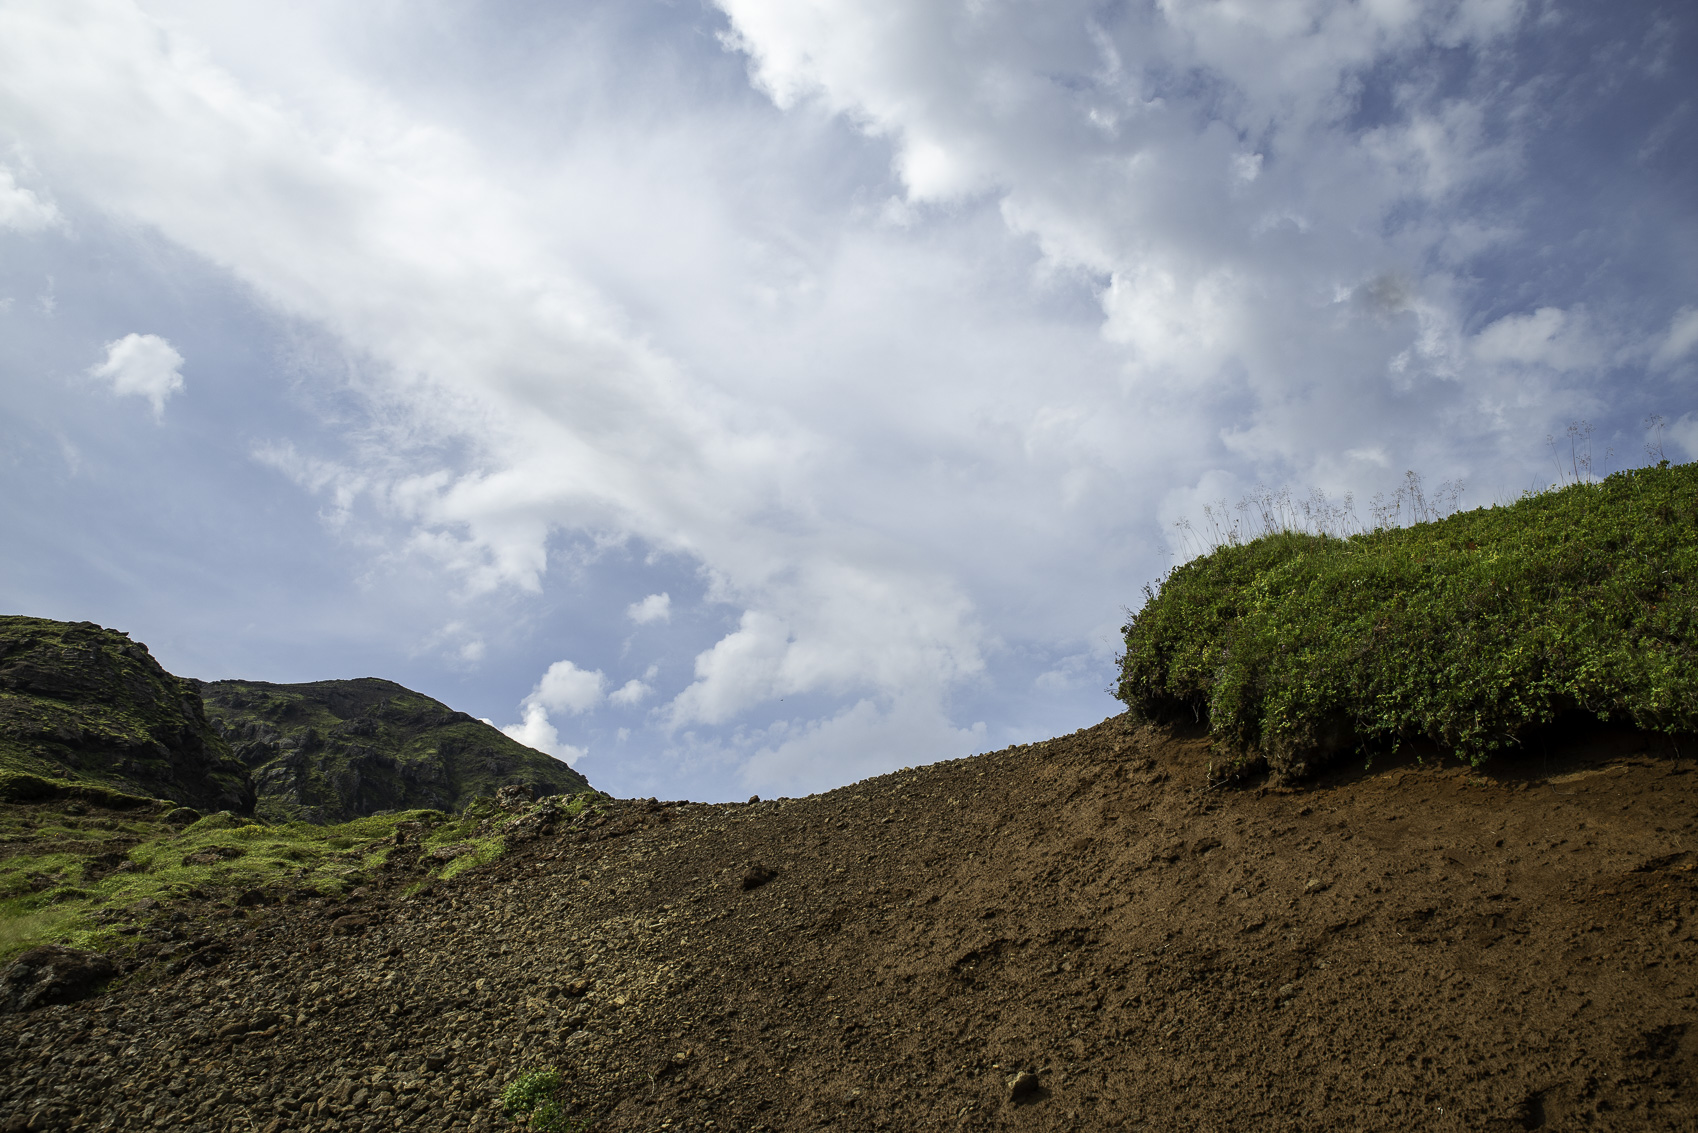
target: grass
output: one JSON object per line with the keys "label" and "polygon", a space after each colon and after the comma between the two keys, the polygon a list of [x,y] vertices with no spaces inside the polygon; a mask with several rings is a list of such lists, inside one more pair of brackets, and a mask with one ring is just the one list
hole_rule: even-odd
{"label": "grass", "polygon": [[1664,463],[1402,528],[1385,527],[1344,537],[1284,531],[1222,546],[1171,571],[1125,628],[1117,694],[1138,716],[1206,721],[1218,750],[1239,770],[1266,763],[1279,773],[1301,776],[1348,752],[1389,746],[1418,737],[1434,741],[1474,764],[1520,743],[1536,729],[1576,714],[1675,735],[1698,730],[1698,465]]}
{"label": "grass", "polygon": [[[58,942],[99,950],[121,944],[120,925],[146,916],[128,912],[147,900],[162,906],[184,901],[230,904],[249,891],[258,890],[270,899],[310,895],[339,896],[371,879],[396,849],[395,832],[421,847],[426,868],[415,886],[453,879],[496,859],[504,850],[504,829],[520,819],[480,799],[456,817],[429,809],[372,816],[330,826],[299,822],[270,824],[221,811],[182,828],[163,821],[168,809],[163,804],[113,809],[70,797],[41,803],[0,805],[0,956],[0,963],[36,944]],[[560,817],[575,817],[602,797],[588,791],[568,799],[545,799],[534,805]],[[432,852],[445,847],[465,847],[457,856],[437,860]],[[75,796],[82,788],[67,786],[65,793]]]}

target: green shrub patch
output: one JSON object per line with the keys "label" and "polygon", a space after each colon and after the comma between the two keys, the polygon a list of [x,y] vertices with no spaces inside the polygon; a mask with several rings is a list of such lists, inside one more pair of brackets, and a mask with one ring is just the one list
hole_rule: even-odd
{"label": "green shrub patch", "polygon": [[1173,569],[1126,626],[1117,695],[1142,719],[1203,721],[1232,768],[1266,764],[1280,776],[1299,777],[1346,753],[1425,737],[1476,765],[1496,751],[1515,746],[1532,730],[1574,713],[1672,735],[1698,731],[1698,600],[1698,466],[1661,464],[1413,526],[1342,538],[1286,532],[1219,549]]}

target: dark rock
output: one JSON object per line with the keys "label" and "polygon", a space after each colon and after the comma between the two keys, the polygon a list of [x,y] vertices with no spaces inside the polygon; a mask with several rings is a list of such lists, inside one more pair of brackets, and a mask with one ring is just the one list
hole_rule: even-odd
{"label": "dark rock", "polygon": [[741,886],[744,891],[752,890],[766,884],[777,877],[777,872],[759,863],[752,863],[742,877]]}
{"label": "dark rock", "polygon": [[201,813],[189,807],[179,807],[169,811],[162,816],[162,821],[172,825],[187,826],[199,821],[202,817]]}
{"label": "dark rock", "polygon": [[1022,1071],[1007,1080],[1006,1097],[1010,1103],[1021,1104],[1036,1100],[1041,1090],[1041,1083],[1037,1075],[1028,1071]]}
{"label": "dark rock", "polygon": [[25,952],[0,974],[0,1010],[21,1012],[49,1004],[69,1002],[84,997],[117,971],[113,962],[107,956],[56,945],[44,945]]}
{"label": "dark rock", "polygon": [[[23,746],[39,757],[58,763],[69,781],[57,788],[61,796],[75,794],[99,806],[134,795],[125,805],[138,805],[143,797],[176,799],[194,806],[252,813],[256,793],[248,771],[210,722],[195,683],[166,672],[144,647],[124,634],[88,623],[68,623],[30,617],[0,616],[0,742]],[[78,783],[82,775],[99,783]]]}
{"label": "dark rock", "polygon": [[373,919],[371,916],[362,914],[351,914],[338,917],[331,923],[331,932],[338,934],[355,934],[367,927]]}

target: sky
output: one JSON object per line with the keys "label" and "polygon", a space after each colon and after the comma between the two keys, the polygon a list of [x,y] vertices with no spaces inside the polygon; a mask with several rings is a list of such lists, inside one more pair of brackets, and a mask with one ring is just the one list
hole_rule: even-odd
{"label": "sky", "polygon": [[727,0],[252,2],[241,0],[0,0],[0,611],[113,625],[184,676],[284,681],[381,675],[488,719],[618,795],[706,799],[799,795],[896,769],[1061,734],[1109,717],[1120,625],[1162,575],[1197,549],[1178,527],[1264,486],[1351,500],[1362,518],[1409,474],[1463,485],[1462,507],[1503,503],[1576,473],[1567,431],[1589,426],[1593,473],[1698,456],[1698,15],[1689,4],[1537,0]]}

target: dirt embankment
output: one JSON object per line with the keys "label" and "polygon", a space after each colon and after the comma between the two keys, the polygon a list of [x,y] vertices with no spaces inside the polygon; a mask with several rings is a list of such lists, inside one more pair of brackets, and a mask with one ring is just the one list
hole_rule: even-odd
{"label": "dirt embankment", "polygon": [[[1684,1129],[1698,1128],[1698,872],[1693,871],[1698,775],[1637,736],[1595,737],[1543,760],[1476,772],[1383,765],[1293,789],[1205,789],[1206,742],[1115,720],[1053,741],[895,774],[807,799],[740,805],[625,805],[604,825],[536,837],[487,869],[407,899],[408,854],[397,852],[385,882],[347,906],[301,902],[176,923],[178,955],[107,996],[0,1020],[0,1128],[481,1129],[504,1125],[494,1094],[524,1068],[558,1065],[572,1082],[585,1119],[609,1130]],[[1036,1074],[1011,1101],[1007,1082],[1020,1070]]]}

